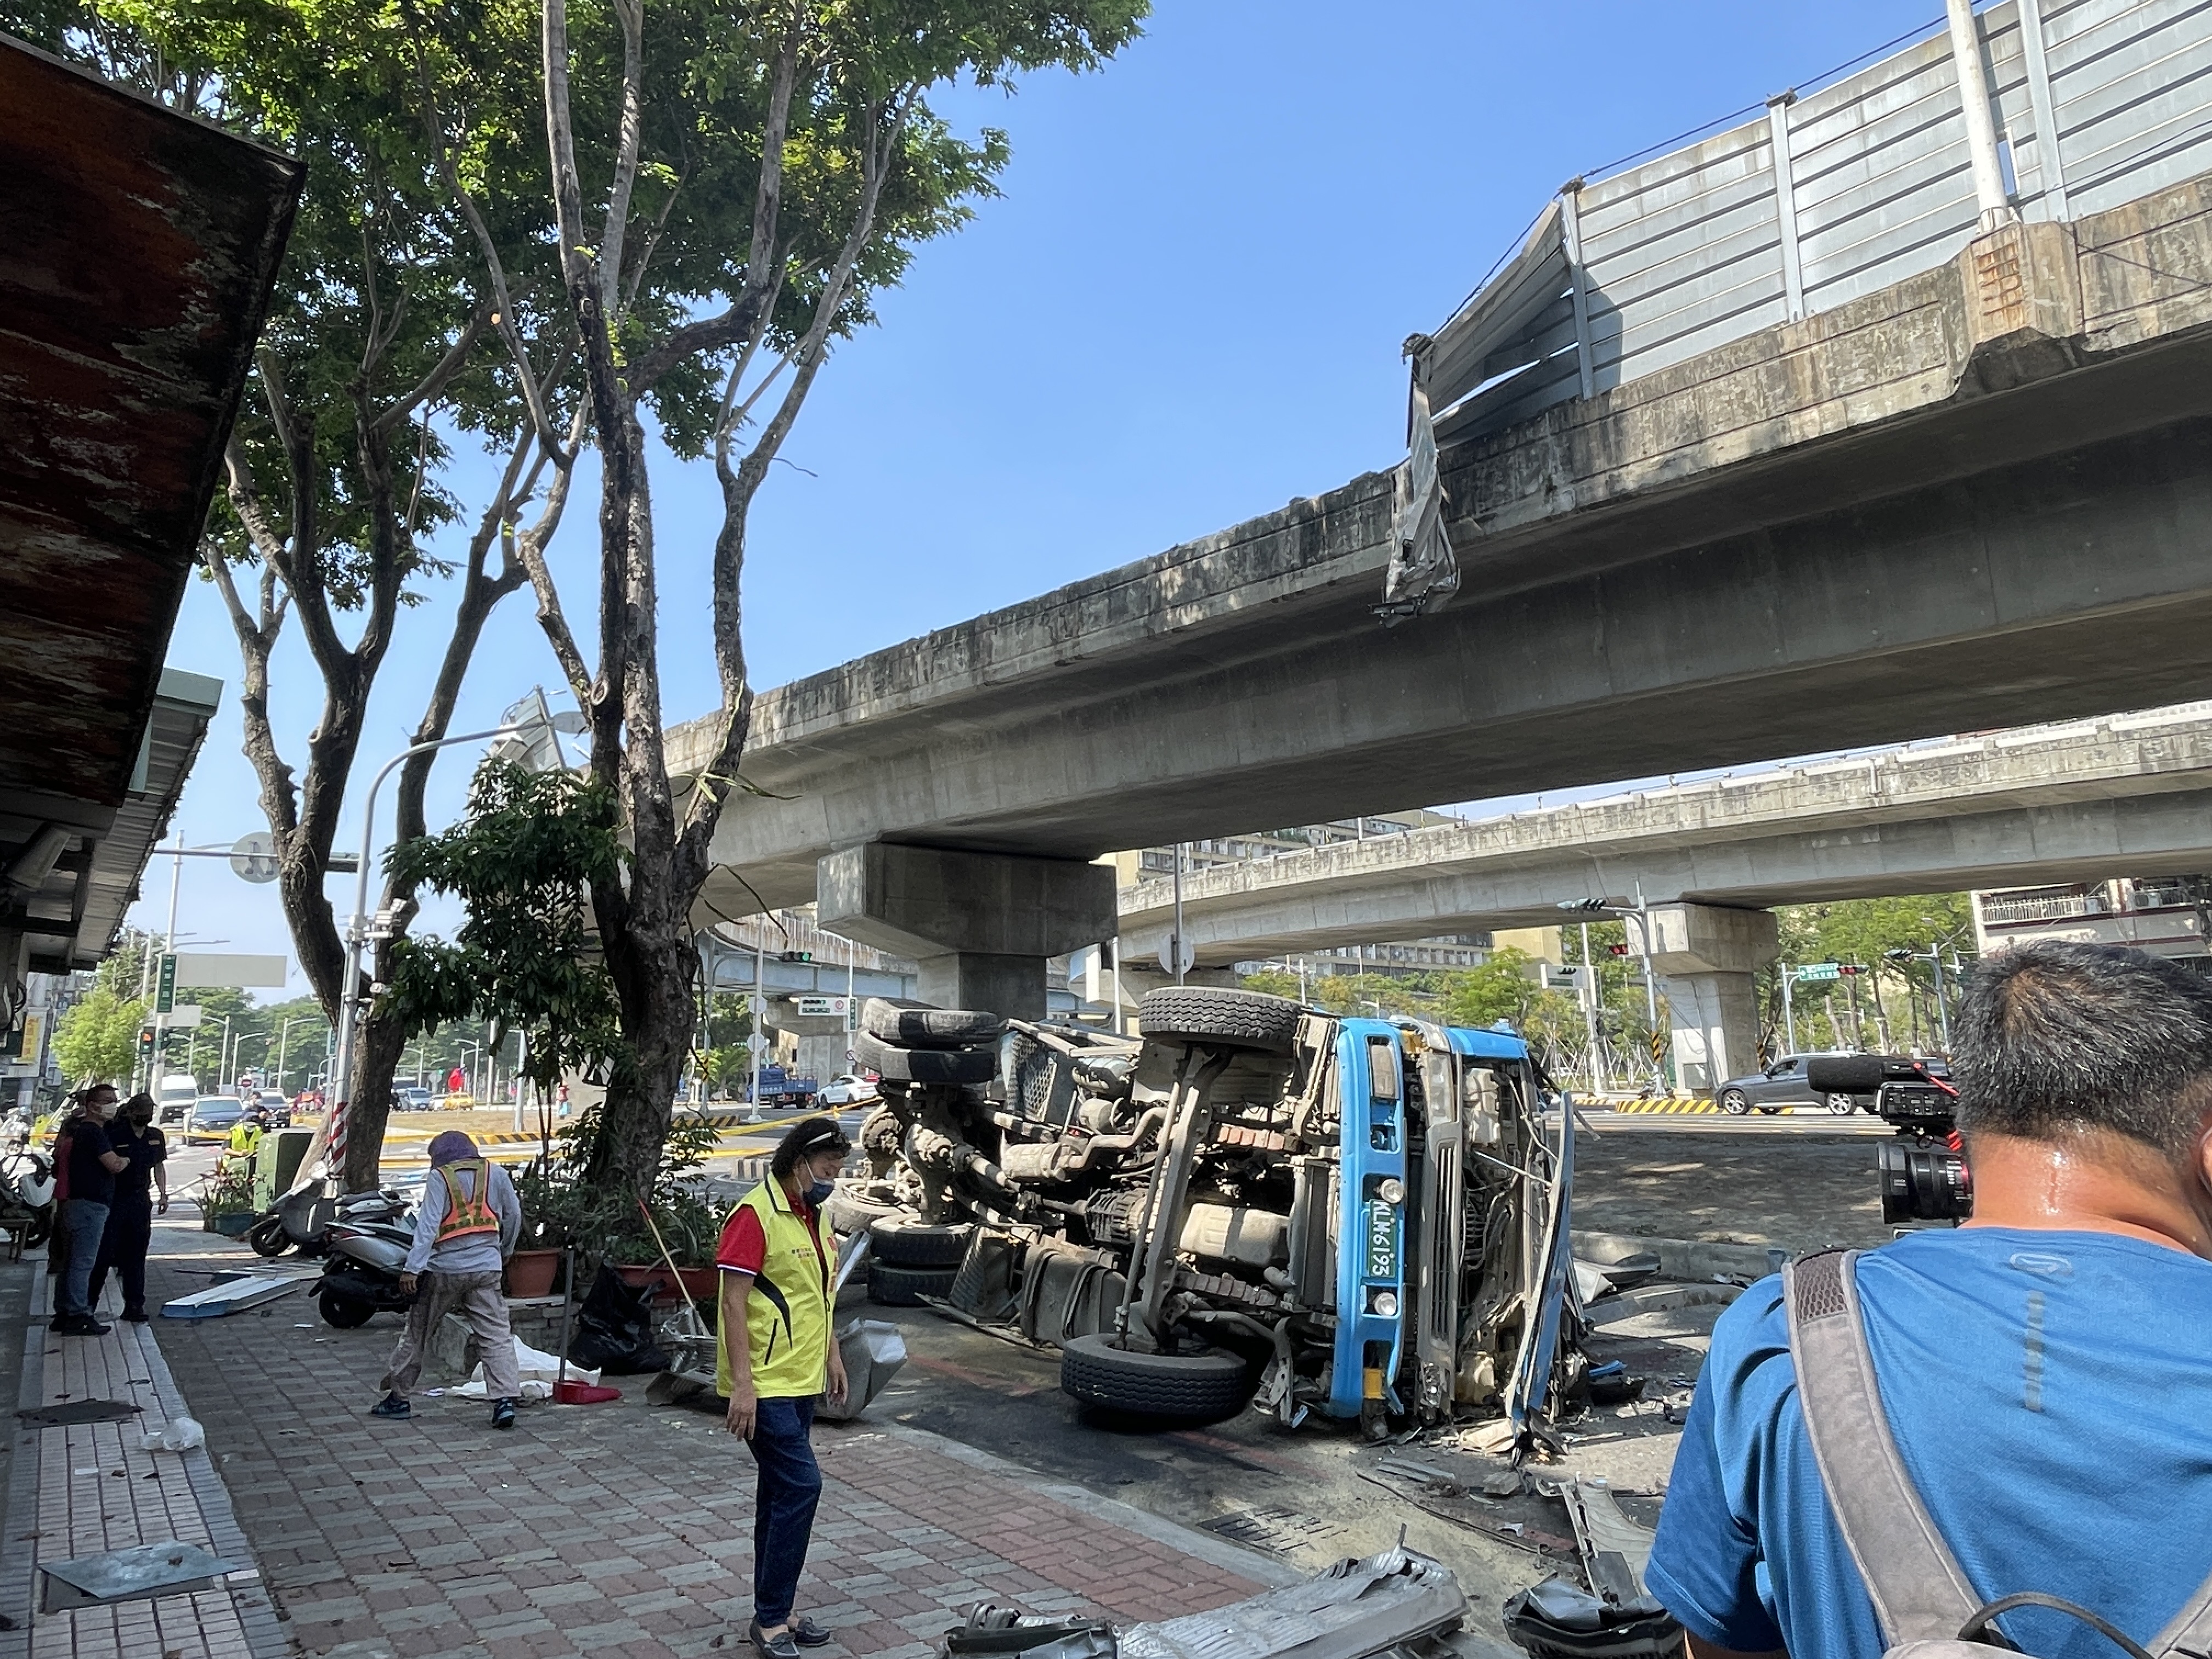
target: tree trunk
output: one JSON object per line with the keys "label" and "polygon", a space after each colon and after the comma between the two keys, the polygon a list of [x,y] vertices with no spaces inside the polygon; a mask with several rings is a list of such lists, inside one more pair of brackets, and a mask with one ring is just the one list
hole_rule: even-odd
{"label": "tree trunk", "polygon": [[345,1155],[339,1181],[343,1193],[374,1190],[381,1184],[380,1166],[383,1141],[392,1103],[392,1079],[407,1041],[398,1020],[372,1015],[364,1008],[355,1043],[356,1061],[347,1120]]}

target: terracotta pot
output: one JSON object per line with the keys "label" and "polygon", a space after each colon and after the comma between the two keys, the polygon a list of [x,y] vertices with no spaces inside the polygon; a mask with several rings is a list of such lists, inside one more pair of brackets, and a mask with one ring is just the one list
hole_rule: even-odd
{"label": "terracotta pot", "polygon": [[[617,1264],[617,1270],[623,1283],[634,1288],[651,1288],[656,1304],[673,1305],[683,1299],[675,1279],[664,1264]],[[696,1304],[711,1304],[718,1291],[718,1273],[714,1268],[687,1268],[676,1269],[676,1275]]]}
{"label": "terracotta pot", "polygon": [[559,1271],[563,1252],[556,1249],[526,1249],[516,1251],[509,1259],[505,1270],[505,1291],[508,1297],[520,1298],[542,1297],[550,1295]]}

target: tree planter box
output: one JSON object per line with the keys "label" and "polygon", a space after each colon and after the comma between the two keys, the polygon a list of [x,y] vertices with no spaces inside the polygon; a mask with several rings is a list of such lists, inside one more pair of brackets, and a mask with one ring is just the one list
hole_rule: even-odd
{"label": "tree planter box", "polygon": [[203,1214],[203,1231],[235,1238],[242,1237],[252,1226],[256,1218],[254,1212],[247,1211]]}

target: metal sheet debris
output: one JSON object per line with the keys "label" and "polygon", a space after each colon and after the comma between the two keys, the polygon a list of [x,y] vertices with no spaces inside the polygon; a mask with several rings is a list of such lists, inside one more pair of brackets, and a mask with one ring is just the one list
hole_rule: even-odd
{"label": "metal sheet debris", "polygon": [[1344,1561],[1323,1574],[1212,1610],[1162,1622],[1134,1625],[1121,1632],[1121,1659],[1358,1659],[1458,1628],[1469,1608],[1466,1596],[1451,1572],[1440,1563],[1402,1547],[1368,1558]]}
{"label": "metal sheet debris", "polygon": [[1338,1525],[1299,1512],[1274,1506],[1262,1506],[1225,1514],[1200,1523],[1200,1529],[1249,1547],[1278,1554],[1285,1554],[1302,1545],[1318,1545],[1342,1532]]}
{"label": "metal sheet debris", "polygon": [[42,1565],[40,1610],[46,1613],[181,1594],[211,1588],[222,1577],[240,1570],[239,1565],[214,1555],[195,1545],[172,1541],[140,1546]]}

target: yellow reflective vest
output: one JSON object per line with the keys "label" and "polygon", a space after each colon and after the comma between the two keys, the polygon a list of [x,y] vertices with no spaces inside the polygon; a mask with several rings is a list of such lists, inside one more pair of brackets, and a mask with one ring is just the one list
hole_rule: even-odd
{"label": "yellow reflective vest", "polygon": [[[749,1194],[738,1207],[751,1207],[762,1226],[767,1247],[763,1272],[756,1277],[745,1305],[750,1370],[757,1395],[760,1398],[811,1398],[823,1392],[832,1322],[832,1267],[836,1256],[817,1211],[811,1223],[796,1213],[781,1181],[771,1175]],[[732,1391],[732,1376],[727,1345],[732,1334],[724,1322],[718,1347],[718,1390],[726,1396]]]}
{"label": "yellow reflective vest", "polygon": [[242,1120],[234,1126],[229,1135],[228,1151],[234,1156],[251,1157],[257,1153],[262,1133],[260,1127]]}

